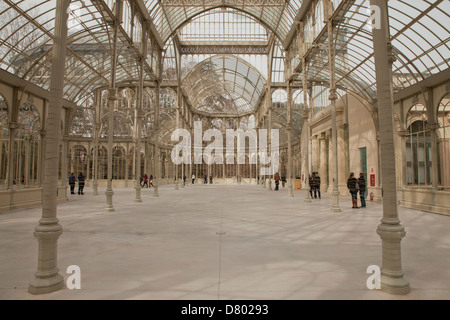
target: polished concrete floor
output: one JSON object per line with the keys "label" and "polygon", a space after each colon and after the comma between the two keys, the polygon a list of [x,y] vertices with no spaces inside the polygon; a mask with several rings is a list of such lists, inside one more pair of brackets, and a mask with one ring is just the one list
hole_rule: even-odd
{"label": "polished concrete floor", "polygon": [[411,209],[399,208],[399,215],[407,234],[402,243],[402,263],[406,278],[410,281],[411,293],[405,296],[392,296],[378,290],[369,290],[366,286],[368,265],[381,265],[381,241],[375,230],[382,216],[382,205],[371,202],[366,209],[351,209],[350,197],[342,197],[340,201],[342,213],[330,213],[331,199],[327,194],[309,204],[304,202],[304,190],[295,191],[295,197],[290,198],[285,188],[277,192],[252,185],[212,185],[188,186],[175,191],[173,186],[163,186],[159,188],[160,197],[154,198],[152,189],[142,189],[142,203],[134,203],[135,189],[115,188],[114,195],[115,212],[107,213],[103,212],[105,200],[104,189],[100,189],[100,196],[93,196],[90,188],[85,189],[85,195],[69,195],[69,202],[58,205],[58,216],[64,231],[58,242],[58,266],[66,281],[70,275],[67,271],[69,265],[78,265],[81,271],[81,290],[64,288],[54,293],[35,296],[27,293],[28,283],[33,277],[37,264],[37,240],[32,236],[41,214],[41,207],[0,214],[0,299],[161,299],[165,300],[190,299],[274,299],[450,299],[450,217]]}

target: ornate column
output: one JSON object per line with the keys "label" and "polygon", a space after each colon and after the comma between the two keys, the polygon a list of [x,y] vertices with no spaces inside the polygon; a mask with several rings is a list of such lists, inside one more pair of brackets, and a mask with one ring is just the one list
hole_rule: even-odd
{"label": "ornate column", "polygon": [[[177,95],[177,104],[175,108],[176,116],[176,129],[179,129],[180,121],[179,110],[180,112],[179,101],[179,92]],[[174,164],[175,174],[175,190],[179,190],[178,171],[178,165],[176,164]]]}
{"label": "ornate column", "polygon": [[116,87],[116,72],[118,57],[118,29],[121,22],[121,15],[123,3],[122,1],[117,1],[115,7],[115,18],[113,22],[113,38],[111,58],[110,88],[108,90],[107,104],[108,104],[108,156],[107,160],[108,164],[107,175],[107,187],[105,192],[106,198],[105,212],[114,212],[115,210],[113,206],[113,195],[114,193],[112,188],[113,170],[113,146],[114,124],[114,110],[118,99]]}
{"label": "ornate column", "polygon": [[401,264],[401,240],[406,233],[398,218],[396,177],[395,158],[395,151],[393,131],[393,115],[392,66],[394,59],[389,35],[388,10],[387,2],[384,0],[370,0],[371,5],[377,6],[380,10],[380,28],[372,28],[373,38],[376,78],[379,116],[380,140],[382,171],[382,177],[384,185],[383,210],[383,216],[379,225],[377,231],[382,240],[381,290],[391,294],[406,294],[410,292],[410,287],[409,282],[405,279]]}
{"label": "ornate column", "polygon": [[333,189],[331,193],[332,197],[332,206],[330,209],[331,212],[341,212],[339,205],[339,196],[340,194],[338,186],[338,156],[337,133],[336,106],[336,102],[337,98],[335,82],[335,53],[336,49],[334,43],[333,32],[332,13],[332,9],[328,2],[328,19],[327,23],[328,35],[328,57],[330,72],[330,82],[329,99],[331,102],[332,128],[332,139],[333,161]]}
{"label": "ornate column", "polygon": [[15,132],[17,128],[17,124],[14,122],[9,122],[9,153],[7,165],[6,185],[7,189],[12,190],[13,188],[13,181],[15,155]]}
{"label": "ornate column", "polygon": [[[158,80],[156,85],[155,102],[155,115],[154,119],[155,123],[154,127],[155,129],[154,154],[154,167],[155,173],[153,177],[154,192],[153,197],[159,197],[158,190],[159,186],[158,180],[160,179],[160,161],[159,138],[159,107],[160,101],[159,97],[160,93],[160,84]],[[159,63],[161,63],[161,59],[158,59]]]}
{"label": "ornate column", "polygon": [[321,190],[327,190],[328,183],[327,174],[327,163],[328,155],[327,144],[327,140],[326,133],[322,132],[319,138],[320,149],[319,170],[319,175],[321,178]]}
{"label": "ornate column", "polygon": [[42,217],[35,229],[34,235],[38,240],[39,244],[38,255],[38,266],[35,274],[35,278],[30,282],[28,291],[33,294],[40,294],[49,293],[61,289],[65,279],[60,275],[57,266],[57,242],[59,237],[62,233],[62,228],[57,217],[57,196],[56,192],[58,183],[59,149],[59,138],[61,111],[64,83],[65,57],[67,34],[67,22],[68,16],[67,12],[70,2],[69,0],[58,0],[56,4],[56,13],[55,22],[50,85],[50,100],[47,118],[48,123],[47,130],[44,167],[45,165],[45,176],[42,194]]}
{"label": "ornate column", "polygon": [[108,142],[107,165],[107,185],[105,193],[106,197],[105,212],[114,212],[115,210],[113,206],[113,195],[114,193],[112,188],[113,170],[113,146],[114,124],[114,108],[117,101],[117,97],[116,90],[111,87],[108,91],[108,110],[109,108],[108,117]]}
{"label": "ornate column", "polygon": [[99,137],[98,139],[99,132],[101,127],[99,123],[95,123],[94,132],[94,136],[93,157],[93,195],[95,196],[99,195],[98,190],[98,157]]}
{"label": "ornate column", "polygon": [[287,108],[288,106],[287,115],[287,124],[288,144],[287,153],[288,153],[287,157],[288,159],[287,176],[288,182],[288,194],[289,198],[294,196],[293,192],[293,188],[292,157],[292,130],[293,132],[292,123],[292,87],[290,82],[288,82],[287,91],[287,99],[288,103]]}

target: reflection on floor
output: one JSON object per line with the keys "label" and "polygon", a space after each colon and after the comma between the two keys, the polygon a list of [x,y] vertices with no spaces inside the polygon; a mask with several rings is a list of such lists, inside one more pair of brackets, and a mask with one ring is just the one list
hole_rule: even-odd
{"label": "reflection on floor", "polygon": [[330,213],[331,197],[324,192],[322,199],[304,203],[304,190],[295,190],[295,197],[288,197],[287,187],[276,192],[253,185],[199,185],[174,190],[174,186],[161,186],[159,192],[160,197],[153,197],[153,189],[142,189],[142,203],[135,203],[135,190],[131,188],[114,188],[114,206],[116,211],[112,213],[103,212],[105,201],[104,189],[99,189],[100,196],[94,196],[88,187],[83,195],[68,195],[70,201],[58,206],[58,217],[64,230],[59,240],[58,265],[63,276],[68,279],[67,267],[78,265],[81,271],[81,290],[65,288],[50,294],[34,296],[26,291],[36,269],[37,261],[37,242],[32,233],[41,215],[41,208],[34,208],[0,214],[0,299],[209,299],[447,299],[450,295],[450,234],[450,217],[399,207],[400,218],[407,233],[402,242],[403,269],[413,291],[405,296],[392,296],[377,290],[368,290],[366,282],[370,275],[367,271],[369,265],[381,265],[381,241],[375,230],[382,216],[382,205],[368,201],[368,207],[364,209],[351,209],[351,197],[342,197],[340,201],[341,213]]}

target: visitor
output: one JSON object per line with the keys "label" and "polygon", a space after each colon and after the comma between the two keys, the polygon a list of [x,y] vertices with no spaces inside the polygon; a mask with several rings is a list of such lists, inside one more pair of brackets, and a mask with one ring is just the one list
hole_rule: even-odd
{"label": "visitor", "polygon": [[358,181],[354,175],[354,174],[355,173],[351,172],[347,182],[347,186],[351,194],[352,200],[352,208],[358,208],[357,204],[357,200],[358,186],[357,188]]}
{"label": "visitor", "polygon": [[319,199],[321,199],[320,186],[320,177],[318,173],[319,172],[314,172],[313,175],[314,194],[314,198],[317,199],[317,195]]}
{"label": "visitor", "polygon": [[148,184],[148,178],[147,174],[144,174],[143,180],[143,184],[142,187],[146,186],[147,188],[149,187]]}
{"label": "visitor", "polygon": [[184,175],[183,180],[183,186],[187,185],[186,184],[186,177],[187,179],[186,175]]}
{"label": "visitor", "polygon": [[149,178],[149,182],[148,187],[154,187],[153,182],[153,175],[151,174]]}
{"label": "visitor", "polygon": [[81,174],[83,173],[79,173],[78,180],[78,194],[84,195],[84,194],[83,190],[84,192],[85,179],[83,175]]}
{"label": "visitor", "polygon": [[207,175],[205,175],[204,178],[204,184],[207,184],[208,182]]}
{"label": "visitor", "polygon": [[194,184],[196,176],[194,175],[196,174],[192,174],[192,184]]}
{"label": "visitor", "polygon": [[313,193],[314,189],[313,178],[310,174],[308,179],[309,187],[309,191],[311,199],[313,198]]}
{"label": "visitor", "polygon": [[69,182],[70,190],[71,194],[75,194],[74,191],[76,180],[76,176],[75,178],[74,173],[70,173],[72,174],[69,177]]}
{"label": "visitor", "polygon": [[364,178],[364,173],[360,173],[360,176],[358,180],[359,191],[360,195],[361,207],[364,208],[366,207],[365,195],[366,185],[365,176]]}
{"label": "visitor", "polygon": [[280,176],[278,172],[277,172],[274,177],[275,183],[275,190],[278,191],[279,189]]}
{"label": "visitor", "polygon": [[213,178],[211,174],[209,177],[209,183],[212,184],[213,182]]}
{"label": "visitor", "polygon": [[287,181],[285,176],[284,175],[281,179],[283,189],[284,187],[285,189],[285,185]]}

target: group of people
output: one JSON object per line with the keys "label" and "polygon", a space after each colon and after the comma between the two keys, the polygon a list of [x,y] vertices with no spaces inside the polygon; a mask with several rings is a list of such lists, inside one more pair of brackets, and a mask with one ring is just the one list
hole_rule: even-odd
{"label": "group of people", "polygon": [[[363,173],[360,173],[359,178],[356,178],[353,172],[351,172],[347,182],[347,188],[348,188],[352,198],[352,208],[358,208],[358,193],[359,193],[361,205],[361,208],[366,208],[366,203],[365,199],[366,183],[365,178]],[[313,172],[309,177],[310,193],[310,197],[316,199],[321,198],[320,187],[320,177],[318,172]]]}
{"label": "group of people", "polygon": [[318,172],[313,172],[312,175],[309,175],[310,197],[316,199],[318,198],[321,199],[320,185],[321,181]]}
{"label": "group of people", "polygon": [[[204,175],[203,182],[204,184],[208,184],[208,179],[207,175]],[[195,174],[192,174],[191,180],[192,178],[192,184],[196,183],[195,182],[196,177]],[[209,184],[212,184],[213,182],[213,178],[211,174],[209,177]],[[185,181],[185,176],[184,179]]]}
{"label": "group of people", "polygon": [[365,178],[363,173],[360,173],[360,174],[359,178],[356,178],[353,172],[351,172],[347,182],[347,188],[348,188],[352,198],[352,208],[359,208],[358,205],[358,191],[360,195],[361,208],[365,208],[366,206],[365,198],[366,184]]}
{"label": "group of people", "polygon": [[153,177],[151,174],[149,178],[146,173],[142,176],[141,174],[140,180],[140,184],[143,189],[145,185],[148,189],[150,187],[154,187],[153,182]]}
{"label": "group of people", "polygon": [[75,177],[74,173],[71,173],[70,177],[69,175],[69,185],[71,194],[75,194],[75,187],[77,180],[78,182],[78,194],[80,195],[84,195],[85,178],[84,177],[82,173],[79,173],[78,178]]}

